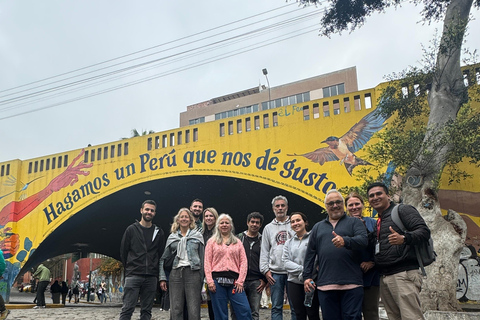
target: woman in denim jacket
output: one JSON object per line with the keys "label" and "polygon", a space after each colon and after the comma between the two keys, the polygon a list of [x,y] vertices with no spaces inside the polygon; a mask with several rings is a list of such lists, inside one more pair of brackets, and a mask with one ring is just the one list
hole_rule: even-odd
{"label": "woman in denim jacket", "polygon": [[187,303],[188,320],[200,320],[201,291],[203,283],[204,240],[202,235],[196,227],[195,221],[192,213],[186,208],[181,208],[176,216],[174,217],[170,235],[167,240],[165,250],[160,260],[160,283],[162,290],[167,291],[167,279],[163,265],[171,256],[175,255],[172,266],[172,270],[169,276],[170,298],[170,312],[172,320],[183,320],[184,303]]}

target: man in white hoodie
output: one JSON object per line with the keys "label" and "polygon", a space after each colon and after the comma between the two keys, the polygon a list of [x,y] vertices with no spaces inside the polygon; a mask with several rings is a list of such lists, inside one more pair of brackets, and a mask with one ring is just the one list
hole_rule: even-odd
{"label": "man in white hoodie", "polygon": [[[280,195],[273,198],[272,203],[272,208],[275,215],[275,219],[264,227],[263,232],[260,257],[260,270],[265,276],[271,287],[271,297],[272,303],[271,320],[283,320],[283,309],[284,293],[287,286],[287,272],[282,260],[283,248],[286,241],[293,237],[294,233],[291,228],[289,216],[287,215],[288,209],[288,200],[283,196]],[[296,320],[294,311],[290,302],[291,312],[291,319]]]}

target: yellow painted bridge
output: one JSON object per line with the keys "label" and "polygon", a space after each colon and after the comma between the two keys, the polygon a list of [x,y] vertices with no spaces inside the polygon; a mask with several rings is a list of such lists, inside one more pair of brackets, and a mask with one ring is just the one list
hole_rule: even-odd
{"label": "yellow painted bridge", "polygon": [[[311,225],[324,217],[323,202],[326,192],[331,189],[359,184],[354,176],[360,166],[378,166],[372,160],[366,161],[365,146],[374,142],[373,134],[389,122],[374,111],[379,89],[371,89],[242,115],[157,133],[26,160],[16,160],[0,163],[0,209],[1,247],[7,262],[7,271],[0,285],[0,291],[7,292],[18,274],[51,257],[70,252],[95,252],[119,258],[120,239],[126,227],[140,217],[140,204],[147,199],[154,199],[158,204],[155,222],[168,234],[172,217],[182,207],[188,207],[194,198],[202,198],[205,207],[215,207],[218,211],[231,214],[238,232],[246,228],[245,216],[252,211],[260,211],[269,222],[273,217],[270,200],[279,193],[288,197],[290,212],[302,211],[309,217]],[[478,175],[460,185],[441,185],[442,204],[463,214],[470,228],[469,241],[479,250],[479,219]],[[476,175],[474,168],[465,163],[466,168]]]}

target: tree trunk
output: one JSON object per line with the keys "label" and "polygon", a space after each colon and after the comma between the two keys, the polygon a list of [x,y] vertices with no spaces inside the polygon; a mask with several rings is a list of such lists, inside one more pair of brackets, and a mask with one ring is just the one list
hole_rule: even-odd
{"label": "tree trunk", "polygon": [[410,168],[407,172],[402,194],[404,203],[411,204],[417,208],[431,230],[435,248],[437,259],[431,266],[427,267],[427,276],[422,287],[421,299],[424,310],[459,310],[458,303],[456,297],[456,286],[458,275],[458,265],[460,252],[464,244],[466,233],[466,225],[462,218],[454,211],[450,211],[444,219],[442,216],[436,190],[451,147],[451,142],[442,143],[448,122],[456,119],[459,110],[466,97],[466,89],[464,85],[460,64],[460,57],[464,34],[473,0],[452,0],[448,6],[445,15],[443,32],[437,57],[435,74],[429,94],[428,99],[430,110],[427,132],[420,151]]}

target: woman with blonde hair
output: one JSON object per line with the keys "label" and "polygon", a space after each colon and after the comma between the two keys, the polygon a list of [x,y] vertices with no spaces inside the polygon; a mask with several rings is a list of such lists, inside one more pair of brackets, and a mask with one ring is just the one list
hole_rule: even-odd
{"label": "woman with blonde hair", "polygon": [[167,290],[165,267],[171,260],[171,272],[169,276],[170,298],[170,312],[172,320],[183,320],[184,316],[184,304],[187,303],[188,320],[200,320],[201,291],[203,282],[204,241],[202,235],[196,227],[195,220],[189,209],[185,208],[181,208],[173,220],[171,228],[171,233],[167,240],[165,250],[160,260],[160,285],[163,291]]}
{"label": "woman with blonde hair", "polygon": [[238,319],[246,319],[251,320],[251,312],[248,300],[244,290],[243,286],[248,270],[248,263],[243,245],[239,239],[234,234],[234,230],[232,218],[227,214],[221,214],[217,220],[214,233],[208,242],[206,247],[204,267],[208,288],[210,292],[215,318],[217,320],[228,320],[228,300]]}

